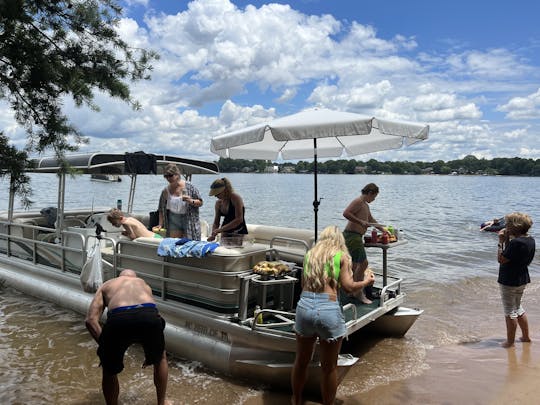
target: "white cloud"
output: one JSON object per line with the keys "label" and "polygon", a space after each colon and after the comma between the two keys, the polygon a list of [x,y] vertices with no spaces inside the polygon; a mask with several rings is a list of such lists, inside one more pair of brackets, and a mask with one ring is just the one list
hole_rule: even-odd
{"label": "white cloud", "polygon": [[390,91],[392,87],[389,81],[385,80],[375,84],[367,83],[360,87],[353,87],[345,89],[335,85],[325,85],[316,87],[308,99],[308,101],[325,106],[333,106],[339,109],[354,111],[373,108],[380,105],[386,94]]}
{"label": "white cloud", "polygon": [[518,139],[522,137],[527,134],[527,129],[525,128],[518,128],[520,129],[515,129],[511,131],[505,132],[503,134],[504,137],[510,139]]}
{"label": "white cloud", "polygon": [[149,0],[123,0],[126,4],[128,7],[133,6],[140,5],[146,7],[148,6],[149,2]]}
{"label": "white cloud", "polygon": [[23,129],[19,126],[15,120],[13,112],[10,108],[8,103],[0,100],[0,131],[12,141],[12,143],[18,147],[24,147],[26,140],[26,135]]}
{"label": "white cloud", "polygon": [[297,92],[297,89],[295,88],[288,88],[281,94],[282,95],[275,100],[279,103],[283,103],[288,101],[292,99],[296,96]]}
{"label": "white cloud", "polygon": [[447,63],[454,72],[460,74],[474,76],[481,78],[514,78],[522,75],[531,69],[514,54],[508,50],[504,49],[493,49],[483,52],[473,50],[464,52],[460,54],[452,54],[447,59]]}
{"label": "white cloud", "polygon": [[[366,25],[356,21],[339,21],[331,15],[306,15],[285,4],[248,5],[242,10],[227,0],[193,0],[183,11],[168,15],[150,8],[153,4],[147,0],[129,0],[133,9],[148,8],[144,21],[124,17],[117,28],[124,40],[133,46],[156,50],[162,57],[153,63],[152,80],[138,83],[131,87],[133,96],[142,103],[143,110],[136,112],[123,103],[98,92],[95,101],[101,108],[100,112],[74,108],[73,102],[66,101],[66,112],[82,132],[92,137],[89,149],[168,151],[209,156],[209,141],[212,136],[281,115],[295,112],[314,105],[401,120],[414,120],[431,124],[432,129],[429,141],[392,155],[402,157],[418,156],[428,160],[449,159],[468,154],[506,156],[524,151],[531,157],[538,152],[532,134],[540,132],[538,123],[529,121],[525,130],[522,121],[540,118],[540,89],[532,94],[530,88],[538,88],[538,68],[522,58],[517,51],[500,47],[492,49],[466,49],[432,52],[422,48],[422,40],[398,32],[385,39],[378,35],[376,25]],[[0,125],[18,140],[23,139],[21,129],[6,117],[6,107],[0,106]],[[501,112],[515,122],[501,124],[498,120]]]}
{"label": "white cloud", "polygon": [[537,159],[540,154],[540,148],[535,148],[523,147],[519,149],[519,155],[524,158],[528,158]]}
{"label": "white cloud", "polygon": [[497,110],[508,113],[505,116],[510,119],[536,119],[540,118],[540,87],[536,92],[525,97],[515,97],[511,99],[506,104],[498,106]]}

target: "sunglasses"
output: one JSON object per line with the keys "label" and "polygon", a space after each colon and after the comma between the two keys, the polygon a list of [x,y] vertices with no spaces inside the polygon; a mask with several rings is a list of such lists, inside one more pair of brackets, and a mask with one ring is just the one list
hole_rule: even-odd
{"label": "sunglasses", "polygon": [[174,174],[166,174],[165,173],[164,178],[170,178],[174,176]]}

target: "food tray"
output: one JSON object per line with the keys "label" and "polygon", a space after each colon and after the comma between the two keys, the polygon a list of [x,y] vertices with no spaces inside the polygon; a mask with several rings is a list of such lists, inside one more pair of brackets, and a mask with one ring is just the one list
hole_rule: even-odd
{"label": "food tray", "polygon": [[288,276],[290,276],[293,272],[294,263],[292,263],[281,261],[259,261],[253,268],[253,273],[258,274],[261,280],[270,280],[283,279]]}

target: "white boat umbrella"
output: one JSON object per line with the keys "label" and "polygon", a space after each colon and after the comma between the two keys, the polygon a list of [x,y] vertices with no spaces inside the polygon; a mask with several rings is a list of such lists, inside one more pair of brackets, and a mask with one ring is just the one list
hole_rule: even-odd
{"label": "white boat umbrella", "polygon": [[347,156],[351,157],[372,152],[401,148],[428,138],[429,125],[394,121],[362,116],[354,113],[320,109],[311,109],[214,137],[211,142],[211,151],[221,157],[237,159],[255,159],[274,160],[306,159],[314,157],[314,198],[315,240],[318,234],[318,208],[319,204],[317,186],[317,157],[327,158]]}

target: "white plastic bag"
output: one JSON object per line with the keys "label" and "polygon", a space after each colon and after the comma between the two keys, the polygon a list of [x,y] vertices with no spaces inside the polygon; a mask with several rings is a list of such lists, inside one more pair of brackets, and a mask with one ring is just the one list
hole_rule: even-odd
{"label": "white plastic bag", "polygon": [[80,280],[84,291],[92,293],[96,292],[99,287],[103,284],[102,263],[102,259],[100,247],[100,241],[96,237],[94,245],[89,248],[87,254],[87,259],[82,269],[80,276]]}

